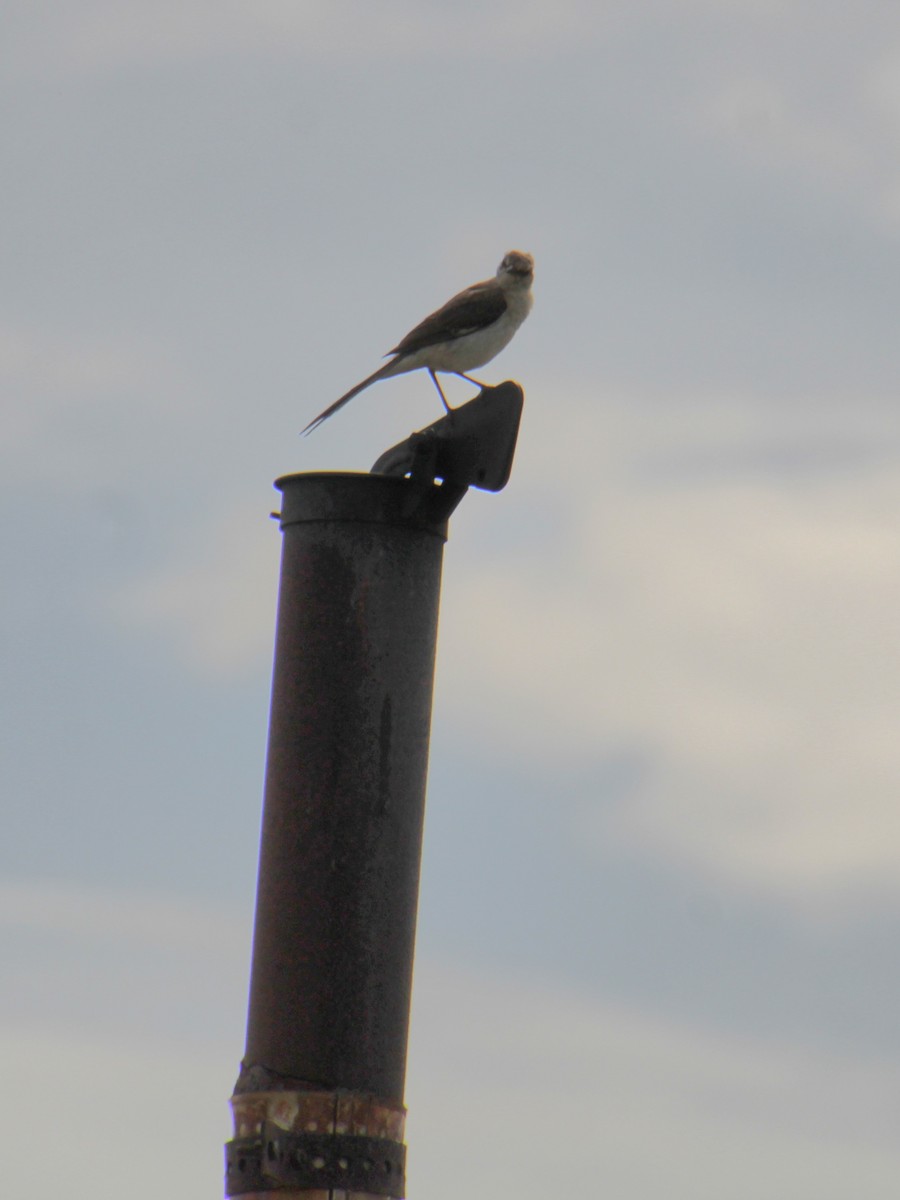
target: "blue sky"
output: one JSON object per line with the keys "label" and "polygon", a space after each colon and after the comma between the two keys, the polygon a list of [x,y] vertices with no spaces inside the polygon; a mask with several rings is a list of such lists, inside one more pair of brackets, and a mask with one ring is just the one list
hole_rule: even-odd
{"label": "blue sky", "polygon": [[453,518],[446,551],[409,1074],[410,1194],[450,1200],[459,1144],[469,1147],[469,1192],[533,1198],[586,1185],[630,1200],[715,1198],[821,1200],[891,1193],[900,1163],[892,1115],[900,1102],[896,937],[900,904],[900,651],[900,485],[896,329],[900,281],[900,16],[890,4],[746,0],[586,3],[123,3],[7,4],[0,76],[4,193],[0,240],[0,542],[5,569],[0,598],[0,788],[7,834],[0,846],[0,1060],[18,1086],[1,1105],[14,1189],[38,1195],[157,1197],[147,1146],[164,1144],[184,1195],[219,1197],[228,1100],[242,1050],[279,553],[272,479],[290,470],[367,469],[383,449],[440,415],[429,379],[417,374],[374,386],[306,440],[297,432],[429,311],[519,247],[536,255],[535,312],[485,378],[521,380],[527,401],[515,473],[502,495],[470,494]]}

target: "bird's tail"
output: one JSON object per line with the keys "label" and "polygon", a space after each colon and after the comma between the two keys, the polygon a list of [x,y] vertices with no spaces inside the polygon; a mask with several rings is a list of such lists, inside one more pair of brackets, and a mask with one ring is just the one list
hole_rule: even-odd
{"label": "bird's tail", "polygon": [[301,436],[306,436],[372,383],[397,373],[397,367],[400,359],[394,358],[351,389],[312,420],[301,432]]}

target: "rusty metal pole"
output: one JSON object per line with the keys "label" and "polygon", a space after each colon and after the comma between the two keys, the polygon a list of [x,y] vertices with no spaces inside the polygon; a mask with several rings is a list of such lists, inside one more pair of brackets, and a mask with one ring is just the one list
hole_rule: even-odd
{"label": "rusty metal pole", "polygon": [[293,475],[281,479],[283,548],[246,1051],[233,1099],[235,1139],[227,1145],[227,1194],[253,1200],[293,1197],[325,1200],[331,1194],[404,1197],[403,1096],[441,565],[447,519],[408,514],[409,480],[384,476],[330,473]]}
{"label": "rusty metal pole", "polygon": [[232,1101],[235,1137],[226,1146],[226,1194],[249,1200],[401,1200],[405,1196],[404,1085],[442,554],[449,515],[470,486],[498,492],[509,479],[523,404],[522,388],[510,381],[488,390],[381,456],[370,474],[308,473],[281,478],[283,546],[246,1049]]}

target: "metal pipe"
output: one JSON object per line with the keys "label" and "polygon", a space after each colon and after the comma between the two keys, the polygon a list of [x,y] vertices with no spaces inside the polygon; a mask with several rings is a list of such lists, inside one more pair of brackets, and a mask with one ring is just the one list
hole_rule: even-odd
{"label": "metal pipe", "polygon": [[281,489],[283,546],[246,1050],[234,1098],[235,1136],[228,1149],[228,1195],[322,1197],[342,1187],[344,1195],[403,1196],[403,1098],[442,553],[448,527],[439,502],[411,505],[409,479],[345,473],[313,473],[285,476],[275,484]]}

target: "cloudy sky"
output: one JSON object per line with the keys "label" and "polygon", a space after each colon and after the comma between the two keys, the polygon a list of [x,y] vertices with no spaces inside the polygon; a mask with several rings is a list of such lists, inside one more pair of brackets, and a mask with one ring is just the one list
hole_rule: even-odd
{"label": "cloudy sky", "polygon": [[377,385],[304,441],[296,433],[424,315],[518,247],[536,255],[536,308],[514,343],[483,375],[522,381],[527,403],[515,472],[505,493],[469,495],[453,519],[446,553],[408,1089],[411,1197],[457,1198],[462,1145],[467,1196],[601,1194],[637,1200],[831,1200],[892,1194],[900,1168],[897,932],[900,913],[900,441],[897,328],[900,299],[900,9],[884,0],[480,0],[155,0],[2,5],[0,290],[1,794],[0,1049],[6,1185],[39,1198],[158,1200],[161,1183],[197,1200],[221,1196],[221,1152],[243,1038],[279,550],[272,479],[290,470],[367,469],[381,451],[441,414],[427,376]]}

